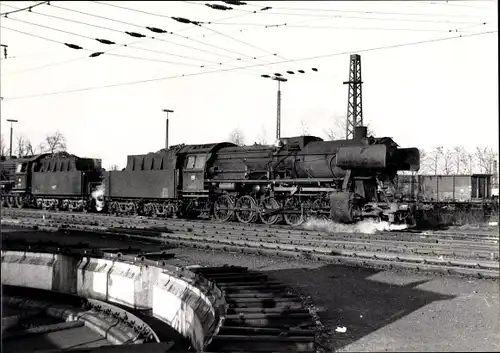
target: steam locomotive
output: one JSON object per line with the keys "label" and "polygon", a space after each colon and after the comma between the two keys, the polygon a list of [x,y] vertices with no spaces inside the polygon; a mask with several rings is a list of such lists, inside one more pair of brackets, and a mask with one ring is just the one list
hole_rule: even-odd
{"label": "steam locomotive", "polygon": [[2,203],[8,207],[31,207],[77,211],[88,211],[127,215],[139,214],[144,216],[189,218],[196,217],[212,217],[221,222],[235,220],[244,223],[260,221],[267,224],[274,224],[283,221],[290,225],[299,225],[308,217],[329,218],[339,222],[349,223],[370,217],[397,223],[405,222],[410,212],[408,205],[397,203],[395,197],[395,180],[398,171],[417,171],[421,163],[418,148],[400,148],[390,137],[377,138],[367,135],[367,127],[356,127],[353,140],[324,141],[316,136],[300,136],[280,139],[276,145],[239,146],[228,142],[197,145],[178,145],[152,153],[128,156],[126,168],[121,171],[104,171],[100,160],[77,157],[66,153],[54,155],[47,154],[1,162],[2,182]]}

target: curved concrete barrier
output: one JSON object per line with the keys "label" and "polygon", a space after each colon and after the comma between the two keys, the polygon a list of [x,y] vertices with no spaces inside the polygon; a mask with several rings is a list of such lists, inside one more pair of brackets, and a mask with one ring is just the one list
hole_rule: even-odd
{"label": "curved concrete barrier", "polygon": [[226,303],[222,292],[215,284],[187,269],[160,262],[136,258],[124,257],[113,254],[100,258],[79,255],[8,251],[2,251],[2,284],[52,290],[110,302],[141,310],[150,310],[152,315],[165,322],[189,340],[196,350],[201,351],[209,344],[213,336],[217,334],[224,320],[226,309]]}

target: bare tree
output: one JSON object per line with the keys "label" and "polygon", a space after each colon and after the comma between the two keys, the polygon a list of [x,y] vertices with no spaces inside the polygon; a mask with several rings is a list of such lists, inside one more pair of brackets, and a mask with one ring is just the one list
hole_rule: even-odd
{"label": "bare tree", "polygon": [[442,156],[443,156],[443,168],[442,170],[444,175],[449,175],[453,174],[453,153],[451,150],[447,149],[446,149]]}
{"label": "bare tree", "polygon": [[36,153],[35,149],[32,144],[29,138],[27,138],[21,135],[22,136],[19,136],[17,140],[16,155],[21,158],[24,157],[35,155]]}
{"label": "bare tree", "polygon": [[340,115],[335,115],[330,118],[333,120],[333,123],[329,128],[325,129],[325,133],[328,139],[330,140],[334,140],[345,139],[346,118]]}
{"label": "bare tree", "polygon": [[301,125],[301,133],[300,131],[301,136],[304,136],[309,135],[309,127],[307,123],[303,120],[302,119],[300,123]]}
{"label": "bare tree", "polygon": [[8,153],[8,149],[6,145],[2,134],[0,137],[0,156],[6,156]]}
{"label": "bare tree", "polygon": [[40,148],[43,152],[52,153],[66,151],[66,140],[63,134],[58,131],[57,130],[54,134],[46,136],[44,143],[40,144]]}
{"label": "bare tree", "polygon": [[427,154],[427,160],[431,165],[431,169],[435,175],[438,175],[440,170],[439,167],[439,161],[440,159],[443,155],[444,154],[442,145],[438,147],[434,147],[432,151],[431,152]]}
{"label": "bare tree", "polygon": [[419,149],[420,162],[420,166],[419,173],[422,174],[430,174],[433,170],[433,164],[431,156],[428,152],[423,149]]}
{"label": "bare tree", "polygon": [[264,126],[262,126],[262,128],[257,140],[257,144],[262,145],[266,145],[268,144],[267,139],[267,132]]}
{"label": "bare tree", "polygon": [[[347,120],[346,116],[337,115],[332,116],[333,123],[331,127],[325,129],[325,134],[329,140],[340,140],[346,138],[346,132]],[[364,124],[367,128],[367,136],[375,136],[375,132],[370,126],[370,124]]]}
{"label": "bare tree", "polygon": [[472,154],[467,151],[463,146],[455,146],[452,150],[454,163],[455,167],[456,174],[471,174],[474,168],[473,162],[473,158]]}
{"label": "bare tree", "polygon": [[234,129],[236,130],[233,130],[229,137],[229,141],[237,145],[242,146],[244,145],[244,136],[243,132],[239,129]]}
{"label": "bare tree", "polygon": [[117,171],[119,170],[119,166],[116,164],[112,164],[111,166],[110,164],[109,170],[112,171]]}
{"label": "bare tree", "polygon": [[27,139],[26,144],[26,149],[27,155],[31,155],[32,156],[37,154],[36,151],[36,150],[29,139]]}
{"label": "bare tree", "polygon": [[478,166],[481,173],[490,174],[494,174],[494,165],[496,160],[498,165],[498,153],[492,149],[488,147],[483,148],[477,147],[476,149],[475,156],[478,163]]}
{"label": "bare tree", "polygon": [[24,157],[27,155],[26,148],[26,144],[25,137],[21,135],[17,139],[17,146],[15,150],[16,151],[16,155],[20,158]]}

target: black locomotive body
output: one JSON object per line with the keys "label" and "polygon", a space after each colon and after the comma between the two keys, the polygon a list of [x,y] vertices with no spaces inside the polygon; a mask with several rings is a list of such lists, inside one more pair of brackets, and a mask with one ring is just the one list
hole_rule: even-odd
{"label": "black locomotive body", "polygon": [[358,127],[352,140],[325,141],[315,136],[301,136],[281,139],[277,145],[238,146],[228,142],[198,145],[179,145],[153,153],[128,156],[126,169],[119,171],[103,171],[98,160],[81,158],[67,154],[52,155],[48,154],[15,160],[16,171],[12,174],[12,165],[3,161],[0,167],[11,172],[3,172],[2,198],[6,206],[56,208],[66,210],[88,210],[118,214],[135,214],[166,217],[188,217],[209,216],[221,221],[237,220],[244,223],[259,221],[270,224],[284,221],[291,225],[298,225],[310,216],[329,218],[343,222],[353,222],[366,217],[375,217],[393,222],[403,221],[408,214],[408,208],[394,202],[393,197],[398,170],[419,170],[419,150],[415,148],[402,149],[390,138],[367,137],[365,127]]}
{"label": "black locomotive body", "polygon": [[408,213],[407,209],[395,204],[391,198],[397,170],[419,170],[419,154],[416,148],[400,149],[392,139],[367,137],[365,127],[359,127],[353,140],[325,141],[315,136],[304,136],[281,139],[279,146],[237,146],[228,142],[200,145],[181,145],[145,155],[129,156],[125,170],[106,172],[104,178],[104,198],[108,211],[115,213],[138,213],[150,216],[169,216],[190,217],[202,215],[212,216],[221,221],[237,220],[245,224],[259,220],[270,225],[282,220],[291,225],[301,224],[307,216],[325,217],[344,222],[352,222],[365,217],[377,217],[391,221],[401,221]]}

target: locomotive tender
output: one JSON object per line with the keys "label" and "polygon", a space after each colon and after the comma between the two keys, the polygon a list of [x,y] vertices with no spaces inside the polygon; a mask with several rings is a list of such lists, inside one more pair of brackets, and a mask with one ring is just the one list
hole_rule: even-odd
{"label": "locomotive tender", "polygon": [[92,189],[101,184],[101,159],[82,158],[63,152],[54,154],[47,153],[23,158],[8,159],[3,157],[0,166],[2,206],[23,208],[24,207],[32,207],[48,209],[53,208],[72,211],[80,211],[95,208],[95,201],[90,197]]}
{"label": "locomotive tender", "polygon": [[[353,140],[324,141],[320,138],[312,136],[282,138],[276,146],[260,145],[240,146],[227,142],[198,145],[178,145],[152,153],[128,156],[126,169],[119,171],[103,171],[97,162],[81,179],[82,187],[66,186],[75,190],[74,199],[85,201],[85,209],[116,214],[137,214],[149,216],[186,217],[210,216],[220,221],[238,220],[243,223],[261,221],[270,225],[284,220],[289,225],[298,225],[310,216],[329,218],[341,222],[353,222],[368,217],[374,217],[392,222],[403,222],[410,212],[407,205],[396,204],[394,197],[397,171],[418,170],[420,165],[418,148],[401,148],[390,138],[375,138],[367,135],[366,127],[356,127]],[[27,205],[64,208],[68,200],[63,194],[40,203],[35,192],[41,189],[50,191],[50,176],[40,180],[33,168],[33,182],[24,189],[22,207]],[[58,181],[65,184],[64,171],[52,168],[49,173],[59,173]],[[20,188],[7,192],[7,199]]]}

